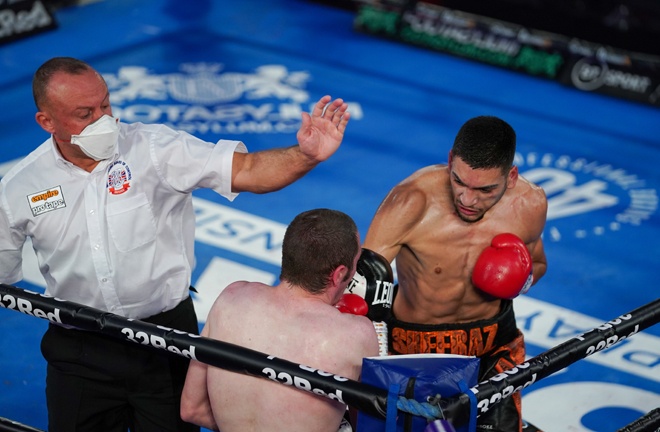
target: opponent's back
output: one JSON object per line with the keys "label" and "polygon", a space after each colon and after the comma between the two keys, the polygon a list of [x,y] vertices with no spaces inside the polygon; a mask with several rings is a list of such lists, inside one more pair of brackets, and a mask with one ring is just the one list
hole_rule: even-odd
{"label": "opponent's back", "polygon": [[[371,322],[367,318],[341,313],[318,297],[305,293],[299,288],[282,285],[272,287],[258,283],[238,282],[226,288],[216,301],[210,313],[205,330],[209,337],[243,346],[290,361],[356,380],[359,376],[363,357],[377,355],[377,341]],[[345,405],[280,383],[286,377],[277,377],[277,382],[209,367],[207,385],[214,416],[218,426],[223,432],[240,431],[284,430],[289,431],[336,431],[345,411]]]}

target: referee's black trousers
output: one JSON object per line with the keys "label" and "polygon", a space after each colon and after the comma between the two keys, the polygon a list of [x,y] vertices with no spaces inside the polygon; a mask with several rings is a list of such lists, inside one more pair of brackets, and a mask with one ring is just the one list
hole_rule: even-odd
{"label": "referee's black trousers", "polygon": [[[177,432],[200,431],[199,427],[183,422],[179,414],[181,393],[190,360],[140,345],[121,341],[102,334],[65,328],[51,323],[42,340],[41,347],[42,353],[47,362],[46,395],[48,410],[49,432],[159,432],[168,431]],[[149,322],[198,334],[199,328],[192,300],[190,296],[173,309],[143,320]]]}

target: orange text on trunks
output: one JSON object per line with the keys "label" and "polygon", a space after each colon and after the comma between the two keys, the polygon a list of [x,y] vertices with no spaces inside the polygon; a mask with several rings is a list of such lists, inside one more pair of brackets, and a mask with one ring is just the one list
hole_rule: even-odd
{"label": "orange text on trunks", "polygon": [[480,356],[491,351],[494,347],[495,338],[499,324],[495,324],[464,330],[460,329],[452,330],[426,331],[407,330],[395,327],[391,330],[392,344],[392,349],[399,354],[432,353],[440,353],[475,356]]}

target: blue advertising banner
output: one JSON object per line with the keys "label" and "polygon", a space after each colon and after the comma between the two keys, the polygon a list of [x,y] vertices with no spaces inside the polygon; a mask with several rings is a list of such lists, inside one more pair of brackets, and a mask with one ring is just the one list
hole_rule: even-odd
{"label": "blue advertising banner", "polygon": [[11,41],[56,28],[57,23],[47,4],[41,0],[0,0],[0,45]]}

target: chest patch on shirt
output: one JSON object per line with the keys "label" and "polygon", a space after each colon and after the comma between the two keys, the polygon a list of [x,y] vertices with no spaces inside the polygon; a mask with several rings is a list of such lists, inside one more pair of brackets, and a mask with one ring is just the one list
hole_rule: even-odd
{"label": "chest patch on shirt", "polygon": [[34,217],[47,212],[66,207],[66,203],[60,186],[56,186],[27,196],[28,201],[33,215]]}
{"label": "chest patch on shirt", "polygon": [[130,182],[132,178],[131,171],[128,165],[123,161],[119,160],[112,163],[107,170],[107,181],[106,186],[109,193],[115,195],[122,194],[128,190],[130,186]]}

